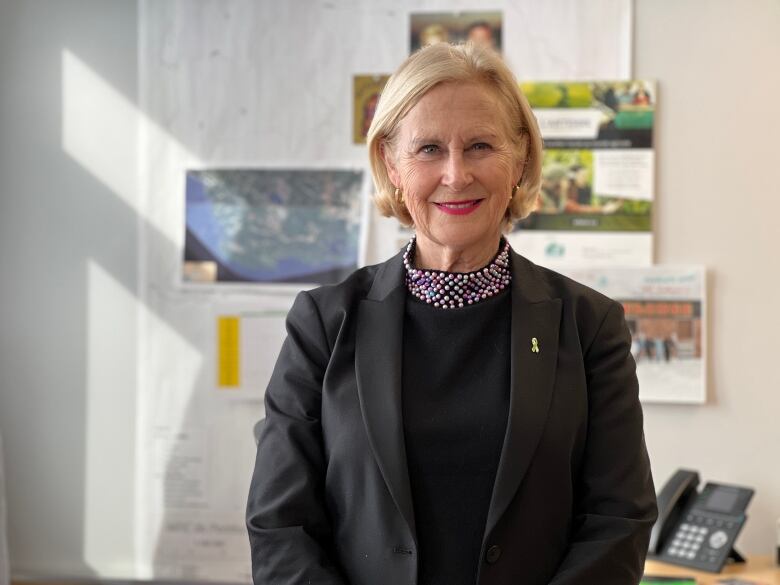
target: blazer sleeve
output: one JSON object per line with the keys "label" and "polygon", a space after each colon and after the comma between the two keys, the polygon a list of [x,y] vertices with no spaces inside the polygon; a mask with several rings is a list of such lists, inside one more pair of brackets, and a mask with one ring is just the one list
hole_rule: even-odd
{"label": "blazer sleeve", "polygon": [[586,444],[575,493],[573,532],[568,550],[550,585],[628,585],[638,583],[642,576],[650,532],[657,515],[655,495],[649,460],[644,440],[642,412],[638,397],[638,386],[635,363],[630,353],[631,337],[624,319],[622,305],[612,302],[592,342],[584,350],[588,398],[588,423]]}
{"label": "blazer sleeve", "polygon": [[326,466],[321,427],[321,397],[323,377],[330,358],[330,349],[317,307],[307,291],[297,296],[286,322],[288,336],[283,345],[265,395],[266,420],[259,438],[255,465],[247,505],[247,525],[250,543],[254,585],[283,584],[346,585],[334,558],[331,526],[324,500],[324,481]]}

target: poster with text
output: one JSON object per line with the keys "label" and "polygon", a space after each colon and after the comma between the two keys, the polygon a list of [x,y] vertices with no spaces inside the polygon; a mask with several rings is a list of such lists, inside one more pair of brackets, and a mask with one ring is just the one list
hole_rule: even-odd
{"label": "poster with text", "polygon": [[565,271],[570,276],[620,302],[625,309],[625,318],[632,336],[631,352],[636,362],[640,389],[640,399],[645,402],[702,403],[706,401],[706,280],[704,267],[670,267],[657,266],[649,268],[574,269]]}
{"label": "poster with text", "polygon": [[210,169],[188,171],[186,175],[186,232],[183,271],[183,281],[191,283],[248,283],[281,284],[308,283],[326,284],[340,281],[361,265],[361,203],[365,186],[363,172],[354,170],[287,169]]}
{"label": "poster with text", "polygon": [[653,145],[654,114],[657,101],[655,83],[648,81],[567,82],[531,82],[520,84],[531,105],[544,140],[541,192],[534,212],[516,225],[509,239],[524,254],[535,261],[548,266],[575,266],[650,265],[652,261],[652,213],[655,194],[655,159]]}

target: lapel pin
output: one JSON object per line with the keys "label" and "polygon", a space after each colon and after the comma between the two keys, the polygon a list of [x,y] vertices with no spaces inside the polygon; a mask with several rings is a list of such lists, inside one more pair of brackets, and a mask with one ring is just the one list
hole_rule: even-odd
{"label": "lapel pin", "polygon": [[540,351],[537,338],[536,339],[535,337],[531,339],[531,351],[534,353],[539,353]]}

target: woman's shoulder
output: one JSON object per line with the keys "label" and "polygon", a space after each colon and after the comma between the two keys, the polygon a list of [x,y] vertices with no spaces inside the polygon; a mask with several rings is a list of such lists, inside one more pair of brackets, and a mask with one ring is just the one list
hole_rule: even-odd
{"label": "woman's shoulder", "polygon": [[382,264],[377,264],[360,268],[352,272],[340,282],[332,284],[325,284],[303,292],[311,297],[318,306],[340,305],[349,304],[349,300],[364,298],[370,289],[377,273]]}
{"label": "woman's shoulder", "polygon": [[380,290],[394,288],[403,284],[403,267],[401,253],[384,262],[359,268],[350,274],[339,283],[322,285],[302,292],[299,296],[305,296],[312,301],[325,324],[333,319],[341,320],[345,314],[357,311],[361,301],[370,298],[377,298],[381,296]]}

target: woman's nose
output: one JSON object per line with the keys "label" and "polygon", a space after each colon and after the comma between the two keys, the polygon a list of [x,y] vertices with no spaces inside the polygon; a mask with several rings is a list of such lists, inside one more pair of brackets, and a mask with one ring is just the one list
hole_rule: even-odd
{"label": "woman's nose", "polygon": [[463,189],[469,185],[473,180],[469,166],[461,151],[451,151],[446,161],[442,179],[442,183],[454,190],[458,191]]}

